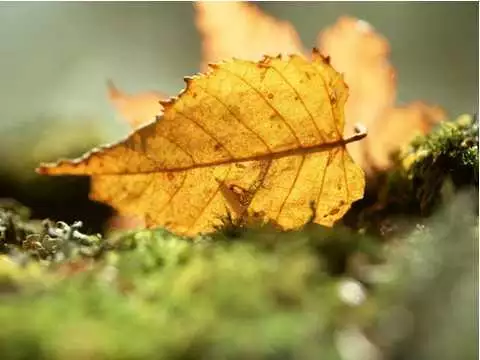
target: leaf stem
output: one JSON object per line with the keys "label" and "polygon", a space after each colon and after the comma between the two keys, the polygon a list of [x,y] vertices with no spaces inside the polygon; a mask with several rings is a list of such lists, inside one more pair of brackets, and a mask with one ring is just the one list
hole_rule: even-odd
{"label": "leaf stem", "polygon": [[354,129],[355,133],[355,134],[343,140],[345,145],[352,142],[358,141],[366,137],[367,135],[367,130],[363,125],[357,124]]}

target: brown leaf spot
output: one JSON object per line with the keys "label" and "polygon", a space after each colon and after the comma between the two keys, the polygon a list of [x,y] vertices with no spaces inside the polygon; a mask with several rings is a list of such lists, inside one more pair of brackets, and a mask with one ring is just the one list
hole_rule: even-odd
{"label": "brown leaf spot", "polygon": [[330,94],[330,101],[332,105],[336,105],[337,101],[336,95],[333,93],[334,94]]}
{"label": "brown leaf spot", "polygon": [[332,209],[329,213],[329,215],[333,215],[332,216],[337,214],[340,210],[339,208],[336,208]]}
{"label": "brown leaf spot", "polygon": [[277,115],[279,114],[273,113],[269,116],[269,119],[272,121],[276,121],[280,120],[280,117]]}

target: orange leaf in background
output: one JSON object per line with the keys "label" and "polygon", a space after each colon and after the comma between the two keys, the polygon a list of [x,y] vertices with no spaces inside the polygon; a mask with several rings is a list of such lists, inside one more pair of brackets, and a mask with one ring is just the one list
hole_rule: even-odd
{"label": "orange leaf in background", "polygon": [[156,116],[161,116],[164,111],[159,101],[169,98],[164,95],[157,92],[147,92],[133,95],[127,94],[117,88],[112,81],[108,81],[108,95],[110,100],[119,113],[130,126],[134,129],[154,120],[155,120]]}
{"label": "orange leaf in background", "polygon": [[202,70],[206,69],[208,64],[234,57],[239,57],[246,60],[259,61],[264,55],[289,54],[301,54],[305,53],[300,39],[292,25],[287,22],[277,20],[270,16],[266,15],[256,7],[244,2],[236,2],[226,1],[224,2],[195,2],[196,16],[196,23],[203,39],[202,48],[203,54]]}
{"label": "orange leaf in background", "polygon": [[[285,59],[266,57],[260,62],[234,60],[212,65],[212,72],[186,79],[187,87],[178,97],[162,103],[164,107],[163,117],[139,129],[122,142],[92,152],[77,160],[66,160],[53,164],[41,165],[37,171],[42,174],[57,175],[68,174],[93,176],[91,198],[111,204],[123,215],[136,215],[142,218],[148,227],[162,226],[178,234],[192,235],[213,231],[229,210],[235,220],[253,216],[276,223],[283,230],[301,227],[314,216],[314,222],[329,226],[342,217],[354,201],[362,198],[365,184],[364,173],[352,160],[346,150],[346,144],[363,138],[366,134],[357,134],[343,140],[344,120],[344,107],[348,91],[342,76],[330,66],[327,59],[314,51],[311,62],[300,56],[292,56]],[[312,215],[312,202],[316,213]]]}
{"label": "orange leaf in background", "polygon": [[446,119],[446,114],[437,106],[432,106],[419,102],[412,103],[400,108],[395,108],[396,92],[396,75],[393,67],[388,60],[390,51],[387,40],[380,35],[366,22],[348,17],[341,17],[334,26],[328,28],[319,35],[318,41],[322,52],[331,55],[332,66],[343,72],[351,93],[345,109],[347,123],[359,122],[369,130],[369,138],[363,142],[349,145],[349,150],[353,157],[367,172],[387,169],[390,164],[390,154],[398,150],[409,143],[415,136],[427,133],[439,122]]}
{"label": "orange leaf in background", "polygon": [[387,40],[378,34],[374,30],[367,22],[347,17],[341,17],[335,25],[321,32],[318,38],[318,43],[321,51],[329,54],[333,66],[340,69],[345,75],[345,79],[349,86],[351,94],[347,103],[347,112],[352,112],[351,117],[356,116],[357,120],[365,124],[378,114],[395,105],[396,88],[395,70],[388,60],[390,49]]}
{"label": "orange leaf in background", "polygon": [[[445,120],[445,112],[439,107],[427,105],[421,102],[414,102],[402,107],[391,108],[379,117],[377,121],[371,127],[373,135],[369,134],[369,136],[376,136],[376,134],[382,134],[374,141],[368,141],[369,154],[375,158],[370,159],[370,165],[374,164],[377,169],[387,169],[390,163],[390,159],[389,154],[399,149],[399,146],[406,145],[416,136],[427,133],[437,124],[441,121]],[[354,142],[348,146],[355,146]]]}
{"label": "orange leaf in background", "polygon": [[[360,122],[368,129],[370,135],[366,141],[350,144],[348,150],[354,159],[368,172],[386,169],[390,165],[389,154],[408,144],[414,135],[427,133],[438,122],[445,119],[445,114],[439,108],[420,103],[405,106],[411,111],[395,110],[396,92],[395,70],[389,61],[389,43],[367,23],[353,18],[343,17],[337,23],[320,34],[318,40],[318,46],[323,54],[330,56],[334,68],[345,74],[345,79],[350,89],[350,95],[346,107],[346,119],[347,129]],[[265,14],[257,6],[244,2],[196,2],[197,18],[197,25],[203,37],[202,45],[204,62],[214,61],[224,58],[235,57],[244,59],[257,60],[260,53],[273,52],[286,54],[291,53],[305,54],[304,48],[291,24],[279,21]],[[420,110],[422,115],[417,115]]]}
{"label": "orange leaf in background", "polygon": [[[396,93],[396,85],[395,70],[388,60],[390,48],[387,40],[380,35],[374,32],[373,28],[366,22],[346,17],[341,17],[336,24],[320,33],[318,37],[318,43],[321,47],[321,51],[330,55],[333,66],[344,72],[346,81],[351,91],[351,95],[346,105],[345,113],[350,122],[360,123],[368,129],[370,136],[374,138],[372,142],[383,145],[387,142],[388,150],[395,150],[400,140],[396,138],[384,139],[390,134],[383,134],[379,127],[387,119],[380,117],[385,114],[395,105]],[[356,161],[368,172],[378,163],[377,158],[388,156],[385,149],[380,146],[375,146],[376,153],[371,151],[369,138],[361,144],[351,144],[348,149]],[[388,165],[383,161],[383,165]]]}

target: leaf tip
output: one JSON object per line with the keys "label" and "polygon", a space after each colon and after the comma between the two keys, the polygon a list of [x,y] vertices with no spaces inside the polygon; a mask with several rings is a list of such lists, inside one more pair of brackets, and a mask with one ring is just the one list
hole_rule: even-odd
{"label": "leaf tip", "polygon": [[35,173],[37,173],[39,175],[44,175],[48,174],[47,165],[42,163],[36,168],[35,169]]}

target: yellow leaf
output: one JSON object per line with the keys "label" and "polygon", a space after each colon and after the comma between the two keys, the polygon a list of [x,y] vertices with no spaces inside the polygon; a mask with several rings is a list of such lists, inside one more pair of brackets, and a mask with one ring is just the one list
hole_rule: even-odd
{"label": "yellow leaf", "polygon": [[[339,18],[335,24],[325,29],[319,34],[317,43],[321,53],[329,56],[335,69],[345,74],[345,79],[349,86],[350,94],[345,111],[347,129],[359,123],[367,129],[370,135],[365,141],[350,144],[347,149],[355,161],[368,173],[378,170],[386,170],[391,164],[390,155],[407,145],[415,133],[426,134],[440,121],[446,119],[446,114],[438,107],[416,102],[407,105],[404,109],[395,107],[397,86],[395,69],[390,62],[390,48],[387,40],[365,21],[345,16]],[[232,57],[253,60],[258,60],[263,53],[306,54],[304,47],[294,27],[288,21],[280,21],[262,12],[260,8],[250,2],[226,2],[195,2],[197,28],[202,36],[203,67],[210,62]],[[398,132],[400,136],[391,135]]]}
{"label": "yellow leaf", "polygon": [[343,110],[348,91],[343,79],[318,52],[314,51],[312,62],[294,54],[286,59],[266,57],[260,62],[234,60],[212,65],[213,71],[186,79],[187,87],[178,97],[164,103],[164,117],[139,129],[122,142],[92,152],[77,160],[66,160],[53,164],[41,165],[37,171],[42,174],[57,175],[61,174],[90,175],[94,179],[91,194],[92,198],[113,205],[121,214],[142,216],[148,227],[162,226],[178,234],[192,235],[212,231],[229,209],[236,219],[254,215],[276,223],[281,229],[293,229],[304,225],[312,216],[312,201],[316,207],[314,222],[329,226],[342,217],[354,201],[362,197],[365,184],[363,171],[352,161],[345,148],[347,143],[361,139],[366,134],[357,134],[343,140],[344,117]]}
{"label": "yellow leaf", "polygon": [[117,88],[112,81],[108,81],[108,95],[110,100],[120,114],[129,125],[134,129],[151,121],[155,120],[156,116],[161,116],[163,111],[160,101],[167,98],[167,97],[157,92],[147,92],[133,95],[127,94]]}

